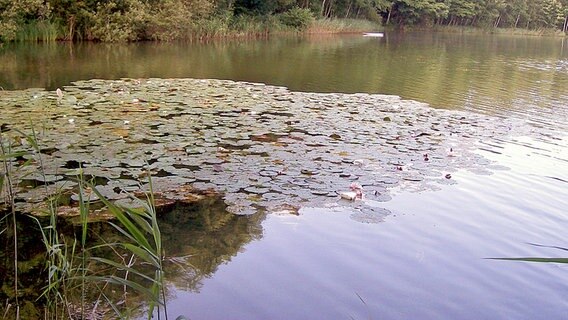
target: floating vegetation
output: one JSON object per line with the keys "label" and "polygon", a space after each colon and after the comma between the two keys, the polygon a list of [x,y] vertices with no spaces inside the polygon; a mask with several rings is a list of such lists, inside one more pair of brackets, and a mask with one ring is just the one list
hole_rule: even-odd
{"label": "floating vegetation", "polygon": [[388,209],[382,208],[365,207],[357,210],[350,215],[350,218],[356,221],[363,223],[376,223],[383,222],[386,217],[392,214]]}
{"label": "floating vegetation", "polygon": [[[138,183],[150,172],[154,177],[154,189],[163,203],[198,200],[205,190],[223,195],[229,211],[236,214],[251,214],[261,209],[274,210],[279,212],[296,211],[283,208],[343,201],[340,196],[353,182],[362,186],[362,207],[352,218],[365,222],[377,222],[385,215],[384,209],[364,205],[366,199],[378,202],[390,200],[394,190],[428,191],[459,182],[450,174],[462,169],[484,175],[507,168],[494,164],[476,152],[479,142],[510,134],[513,126],[504,120],[476,114],[432,109],[421,103],[384,95],[291,92],[286,88],[253,83],[220,80],[166,79],[124,80],[100,80],[78,81],[62,89],[63,99],[55,92],[36,89],[2,92],[0,122],[3,134],[9,137],[15,150],[27,148],[21,132],[29,132],[32,125],[37,128],[41,149],[41,164],[37,154],[18,161],[32,161],[16,178],[21,197],[18,210],[30,212],[46,198],[61,190],[69,192],[69,206],[76,202],[73,180],[79,168],[100,185],[97,190],[106,197],[124,204],[133,204],[126,194],[147,191],[147,186]],[[41,165],[48,174],[39,176]]]}

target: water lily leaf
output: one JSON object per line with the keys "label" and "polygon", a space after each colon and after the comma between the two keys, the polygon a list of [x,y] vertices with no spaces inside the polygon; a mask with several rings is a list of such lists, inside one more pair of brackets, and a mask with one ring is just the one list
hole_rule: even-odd
{"label": "water lily leaf", "polygon": [[383,222],[386,217],[392,214],[390,210],[383,208],[378,208],[364,207],[351,214],[350,217],[353,220],[363,223],[371,224]]}
{"label": "water lily leaf", "polygon": [[[0,102],[0,124],[9,123],[0,127],[14,141],[18,141],[18,151],[27,152],[25,139],[16,130],[25,132],[30,124],[26,114],[40,114],[56,124],[43,130],[40,143],[45,179],[37,180],[38,163],[34,153],[22,154],[28,168],[22,168],[16,182],[24,187],[33,187],[41,183],[53,184],[75,178],[80,168],[88,178],[94,178],[108,197],[123,196],[125,191],[138,192],[149,189],[144,183],[147,173],[146,162],[156,180],[156,187],[163,196],[184,199],[182,190],[189,184],[198,189],[211,189],[247,197],[254,197],[254,201],[229,205],[258,208],[270,206],[275,203],[300,201],[307,203],[333,202],[339,187],[354,181],[362,184],[366,199],[377,202],[390,200],[388,189],[394,187],[404,190],[434,190],[440,187],[433,184],[453,184],[455,179],[444,179],[444,174],[462,169],[482,174],[504,169],[475,151],[476,141],[487,141],[480,146],[490,151],[499,151],[498,143],[493,146],[487,140],[511,134],[511,126],[486,116],[429,108],[420,103],[391,96],[362,94],[328,94],[292,92],[284,88],[231,81],[180,79],[156,79],[142,80],[123,79],[77,81],[64,88],[63,97],[58,102],[56,92],[39,90],[5,91]],[[45,195],[33,190],[38,195],[26,194],[37,201]],[[17,165],[20,157],[15,157],[10,164]]]}

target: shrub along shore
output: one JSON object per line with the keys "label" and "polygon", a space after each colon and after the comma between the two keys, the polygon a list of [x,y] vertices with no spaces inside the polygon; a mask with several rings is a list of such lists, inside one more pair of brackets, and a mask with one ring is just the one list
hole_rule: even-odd
{"label": "shrub along shore", "polygon": [[335,33],[377,30],[379,25],[397,28],[457,29],[463,31],[463,27],[483,32],[500,33],[519,33],[518,30],[529,30],[524,34],[565,34],[568,29],[568,0],[526,0],[506,1],[484,0],[367,0],[363,1],[349,0],[178,0],[74,0],[26,0],[16,1],[0,0],[0,42],[15,41],[57,41],[55,40],[118,42],[150,40],[165,41],[187,39],[204,39],[226,37],[257,36],[270,34],[302,32],[313,33]]}

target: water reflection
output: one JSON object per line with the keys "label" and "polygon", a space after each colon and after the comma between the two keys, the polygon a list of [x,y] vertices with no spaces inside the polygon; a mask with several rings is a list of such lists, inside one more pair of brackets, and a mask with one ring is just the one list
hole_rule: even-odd
{"label": "water reflection", "polygon": [[0,85],[5,89],[18,89],[32,87],[45,87],[53,89],[79,79],[103,78],[110,79],[125,77],[188,77],[242,80],[288,86],[291,90],[325,92],[363,92],[393,94],[425,102],[439,108],[464,109],[505,115],[522,113],[528,109],[559,112],[565,117],[568,94],[564,88],[568,87],[568,51],[565,39],[536,37],[484,36],[453,34],[404,33],[400,34],[387,34],[385,38],[368,38],[357,35],[294,38],[280,37],[271,39],[207,43],[203,44],[188,43],[80,44],[57,43],[43,44],[6,44],[0,48]]}
{"label": "water reflection", "polygon": [[500,153],[480,152],[510,168],[489,176],[460,171],[453,173],[459,185],[443,187],[439,192],[403,193],[383,205],[394,213],[385,217],[385,222],[377,224],[361,223],[353,218],[351,209],[304,208],[298,216],[269,216],[263,223],[266,233],[263,240],[246,245],[247,250],[222,267],[210,278],[204,280],[202,290],[197,294],[180,290],[167,306],[171,316],[185,315],[193,319],[464,319],[498,318],[517,319],[562,319],[565,313],[568,275],[563,265],[535,264],[486,260],[490,257],[535,256],[563,256],[562,251],[531,246],[527,242],[565,246],[564,232],[566,224],[565,182],[550,177],[568,179],[567,166],[561,166],[555,157],[566,157],[559,150],[567,150],[551,141],[540,141],[530,138],[519,138],[512,141],[491,141],[493,149],[499,149]]}
{"label": "water reflection", "polygon": [[[566,40],[547,38],[420,34],[403,34],[374,39],[360,37],[282,38],[267,41],[215,43],[202,45],[141,43],[124,45],[64,44],[36,45],[5,45],[0,51],[0,85],[5,88],[44,87],[54,88],[78,79],[133,77],[184,77],[227,78],[285,85],[294,90],[390,93],[427,102],[438,108],[464,109],[527,120],[532,124],[525,134],[530,137],[499,141],[487,137],[480,153],[511,169],[489,176],[467,172],[451,173],[459,185],[442,187],[440,192],[399,195],[386,206],[394,214],[385,216],[386,223],[359,223],[365,216],[311,209],[302,212],[301,216],[271,217],[263,222],[267,232],[261,242],[263,215],[240,217],[226,214],[218,203],[209,203],[206,210],[179,210],[166,217],[163,227],[168,257],[189,256],[188,272],[173,268],[169,274],[178,291],[171,290],[177,297],[169,307],[173,315],[190,314],[193,319],[364,318],[368,317],[393,319],[422,318],[478,319],[499,317],[517,319],[562,318],[566,309],[566,271],[555,266],[488,262],[483,257],[547,255],[524,243],[529,242],[563,246],[566,217],[567,146],[565,134],[568,121],[568,53]],[[367,304],[363,305],[355,293],[364,297]]]}
{"label": "water reflection", "polygon": [[169,265],[167,272],[167,281],[172,284],[178,289],[186,291],[199,291],[203,279],[208,278],[214,274],[220,265],[227,263],[240,252],[250,242],[261,239],[263,235],[261,224],[266,215],[262,213],[248,216],[240,216],[229,213],[225,210],[226,206],[221,198],[215,197],[200,202],[191,206],[179,206],[172,211],[165,214],[159,219],[167,258],[174,258],[177,263]]}
{"label": "water reflection", "polygon": [[[204,279],[211,277],[221,265],[228,263],[250,243],[263,237],[261,222],[266,218],[265,212],[247,216],[238,216],[225,211],[226,206],[221,197],[210,197],[191,205],[178,205],[175,209],[160,216],[160,227],[168,263],[166,267],[169,295],[173,298],[178,291],[199,292]],[[21,291],[20,303],[35,305],[31,310],[39,311],[42,304],[37,302],[48,278],[46,267],[45,249],[37,222],[28,216],[20,215],[17,218],[19,283]],[[0,298],[3,302],[12,294],[9,285],[13,284],[13,234],[8,219],[1,219],[0,224],[0,247],[0,276],[6,286],[0,293]],[[124,241],[111,226],[105,223],[90,223],[89,228],[90,243],[103,239],[109,242],[116,241]],[[66,235],[68,243],[72,243],[71,237],[75,231],[77,238],[80,233],[78,224],[74,227],[67,221],[60,220],[58,224],[59,232]],[[48,217],[40,219],[43,226],[48,225]]]}

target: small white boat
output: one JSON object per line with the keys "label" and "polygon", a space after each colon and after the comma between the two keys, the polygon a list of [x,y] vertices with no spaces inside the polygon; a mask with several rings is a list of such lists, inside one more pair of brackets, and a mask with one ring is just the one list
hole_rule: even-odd
{"label": "small white boat", "polygon": [[366,32],[368,33],[364,33],[363,36],[368,37],[380,37],[378,38],[384,37],[384,33],[380,32]]}

